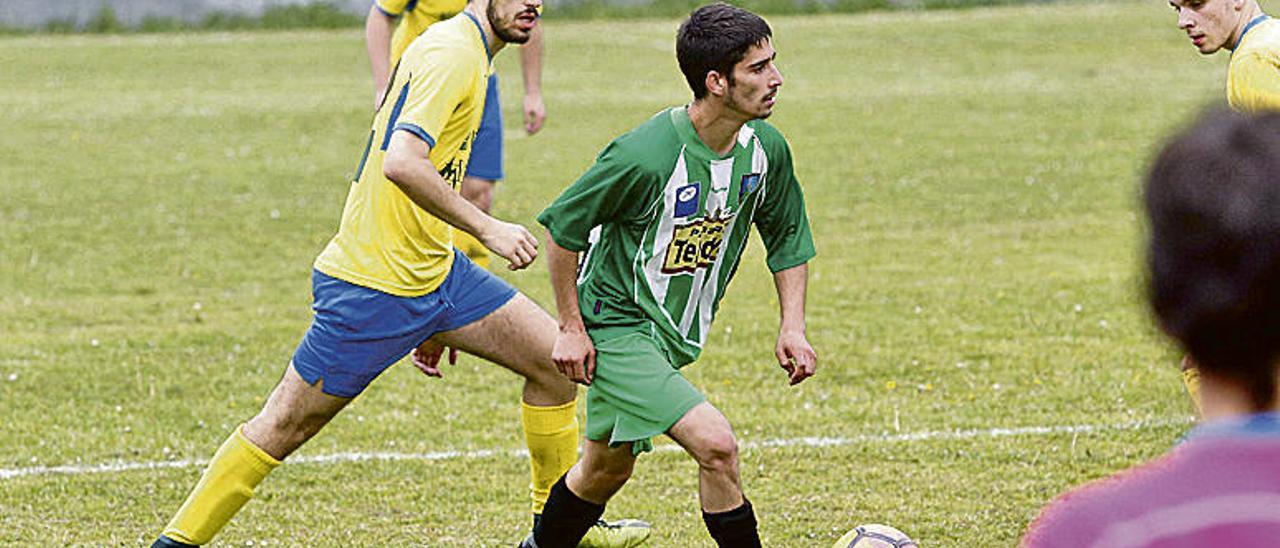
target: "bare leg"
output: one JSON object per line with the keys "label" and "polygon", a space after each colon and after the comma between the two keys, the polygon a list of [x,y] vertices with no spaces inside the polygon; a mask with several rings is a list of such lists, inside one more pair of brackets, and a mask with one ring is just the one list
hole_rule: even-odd
{"label": "bare leg", "polygon": [[465,176],[459,191],[462,196],[478,208],[486,213],[490,212],[492,206],[494,190],[496,182],[492,180],[478,178],[470,176]]}
{"label": "bare leg", "polygon": [[582,457],[567,473],[566,483],[572,492],[582,499],[602,506],[626,483],[631,476],[636,458],[632,452],[632,444],[623,444],[617,447],[609,447],[608,442],[586,440]]}
{"label": "bare leg", "polygon": [[531,405],[542,406],[560,405],[573,401],[576,396],[576,386],[559,372],[551,360],[552,349],[557,331],[557,324],[547,313],[522,294],[517,294],[512,300],[482,319],[455,330],[438,333],[431,338],[434,342],[472,354],[496,363],[524,377],[523,401]]}
{"label": "bare leg", "polygon": [[322,390],[323,379],[314,385],[307,384],[290,364],[261,411],[246,424],[243,430],[244,435],[255,445],[279,461],[284,459],[313,436],[335,416],[351,399],[325,394]]}
{"label": "bare leg", "polygon": [[207,544],[228,523],[251,498],[255,487],[286,457],[309,439],[346,405],[349,400],[324,394],[319,385],[309,386],[290,365],[260,412],[242,428],[238,426],[211,459],[199,481],[154,546],[167,547]]}
{"label": "bare leg", "polygon": [[737,443],[731,427],[726,418],[715,408],[704,401],[690,410],[668,431],[668,435],[683,447],[699,464],[699,492],[703,511],[710,513],[724,512],[740,507],[744,501],[739,479]]}

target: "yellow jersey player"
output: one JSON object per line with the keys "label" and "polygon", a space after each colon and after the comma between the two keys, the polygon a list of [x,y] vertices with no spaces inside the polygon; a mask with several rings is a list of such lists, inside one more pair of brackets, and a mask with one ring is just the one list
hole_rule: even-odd
{"label": "yellow jersey player", "polygon": [[1170,0],[1170,4],[1178,14],[1178,27],[1186,33],[1193,44],[1202,54],[1209,55],[1224,49],[1231,52],[1227,81],[1228,101],[1232,108],[1241,111],[1280,110],[1280,24],[1264,13],[1256,0]]}
{"label": "yellow jersey player", "polygon": [[[1170,5],[1178,13],[1178,28],[1184,31],[1201,54],[1209,55],[1225,49],[1231,52],[1226,85],[1228,103],[1235,110],[1249,112],[1280,110],[1280,23],[1264,13],[1256,0],[1169,0]],[[1182,373],[1184,384],[1197,409],[1201,407],[1198,369],[1191,357],[1184,357],[1182,364]]]}
{"label": "yellow jersey player", "polygon": [[[492,57],[507,44],[525,42],[538,24],[541,0],[472,0],[461,14],[432,27],[409,46],[392,79],[391,92],[379,106],[347,198],[338,232],[315,261],[312,279],[315,318],[262,410],[245,424],[236,427],[210,461],[198,483],[153,546],[180,547],[207,544],[252,496],[255,487],[284,459],[314,435],[388,367],[412,352],[414,364],[427,376],[442,376],[437,364],[445,347],[466,351],[496,363],[524,377],[522,417],[530,457],[536,513],[556,479],[567,471],[577,457],[578,437],[574,383],[559,373],[550,356],[557,334],[556,320],[505,282],[452,249],[454,229],[474,235],[515,269],[525,268],[536,258],[538,242],[524,227],[492,218],[454,191],[463,177],[482,114]],[[634,546],[648,537],[647,524],[627,521],[628,527],[597,527],[593,546]]]}
{"label": "yellow jersey player", "polygon": [[[366,16],[366,42],[375,91],[375,104],[381,103],[388,86],[391,72],[411,42],[430,26],[458,14],[466,6],[466,0],[376,0]],[[496,181],[503,179],[503,129],[496,74],[490,74],[481,124],[472,146],[471,157],[460,188],[462,195],[487,214],[490,210]],[[540,129],[545,118],[545,107],[540,90],[542,47],[541,26],[535,28],[528,41],[520,49],[525,92],[523,113],[525,131],[531,135]],[[489,254],[482,244],[465,232],[457,232],[454,245],[482,267],[488,268]]]}

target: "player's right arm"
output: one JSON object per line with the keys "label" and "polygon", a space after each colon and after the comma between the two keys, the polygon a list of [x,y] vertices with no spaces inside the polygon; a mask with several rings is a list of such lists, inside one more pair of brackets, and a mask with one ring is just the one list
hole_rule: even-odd
{"label": "player's right arm", "polygon": [[385,94],[390,74],[390,47],[396,24],[396,17],[387,12],[375,2],[371,6],[366,18],[365,32],[366,36],[366,47],[370,63],[375,94],[375,106],[381,103]]}
{"label": "player's right arm", "polygon": [[489,249],[510,262],[509,269],[516,270],[525,268],[536,258],[538,242],[526,228],[518,224],[503,222],[484,213],[452,189],[428,158],[432,146],[411,132],[402,130],[393,132],[383,163],[384,175],[401,189],[415,204],[448,224],[475,236]]}
{"label": "player's right arm", "polygon": [[644,208],[643,190],[654,183],[653,178],[643,171],[630,155],[621,151],[615,141],[599,154],[595,163],[538,216],[538,221],[548,229],[547,260],[559,316],[559,331],[553,352],[553,359],[562,373],[575,382],[589,384],[594,377],[595,351],[585,327],[577,291],[578,255],[589,248],[589,234],[594,227],[635,216],[634,208]]}
{"label": "player's right arm", "polygon": [[589,385],[594,375],[596,353],[592,342],[588,335],[580,312],[576,281],[577,277],[578,252],[559,246],[549,234],[547,240],[547,262],[558,312],[559,328],[553,351],[553,360],[560,372],[574,382]]}

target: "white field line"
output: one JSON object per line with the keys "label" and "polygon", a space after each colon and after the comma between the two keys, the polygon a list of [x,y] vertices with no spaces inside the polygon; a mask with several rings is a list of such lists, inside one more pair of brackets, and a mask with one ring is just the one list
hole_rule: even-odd
{"label": "white field line", "polygon": [[[1101,425],[1032,426],[1028,427],[929,431],[910,433],[893,433],[869,434],[850,437],[807,437],[741,442],[741,449],[748,450],[797,447],[836,447],[865,444],[1033,436],[1042,436],[1060,434],[1084,434],[1111,431],[1134,431],[1192,424],[1192,419],[1180,418]],[[287,459],[289,464],[328,464],[370,461],[425,461],[467,460],[500,457],[523,458],[527,456],[527,450],[488,449],[467,451],[445,451],[422,453],[376,452],[346,452],[323,455],[302,455]],[[139,462],[116,462],[86,465],[43,466],[12,469],[0,469],[0,480],[31,476],[60,475],[79,475],[173,468],[204,467],[208,460],[178,460]],[[664,444],[654,448],[660,452],[676,452],[682,450],[677,444]]]}

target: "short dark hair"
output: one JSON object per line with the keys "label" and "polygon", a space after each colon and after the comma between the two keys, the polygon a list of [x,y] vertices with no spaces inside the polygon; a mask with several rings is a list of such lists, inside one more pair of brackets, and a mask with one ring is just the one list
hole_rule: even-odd
{"label": "short dark hair", "polygon": [[1280,356],[1280,114],[1252,116],[1213,110],[1165,145],[1152,166],[1145,187],[1145,204],[1151,225],[1148,253],[1149,297],[1162,329],[1184,346],[1201,370],[1234,381],[1246,390],[1257,410],[1268,408],[1275,400],[1277,360]]}
{"label": "short dark hair", "polygon": [[761,44],[771,37],[771,30],[767,23],[757,15],[746,10],[723,3],[719,2],[697,8],[679,28],[676,47],[678,63],[696,99],[700,99],[707,95],[706,76],[711,70],[726,75],[732,83],[732,68],[744,58],[747,51],[753,46]]}

